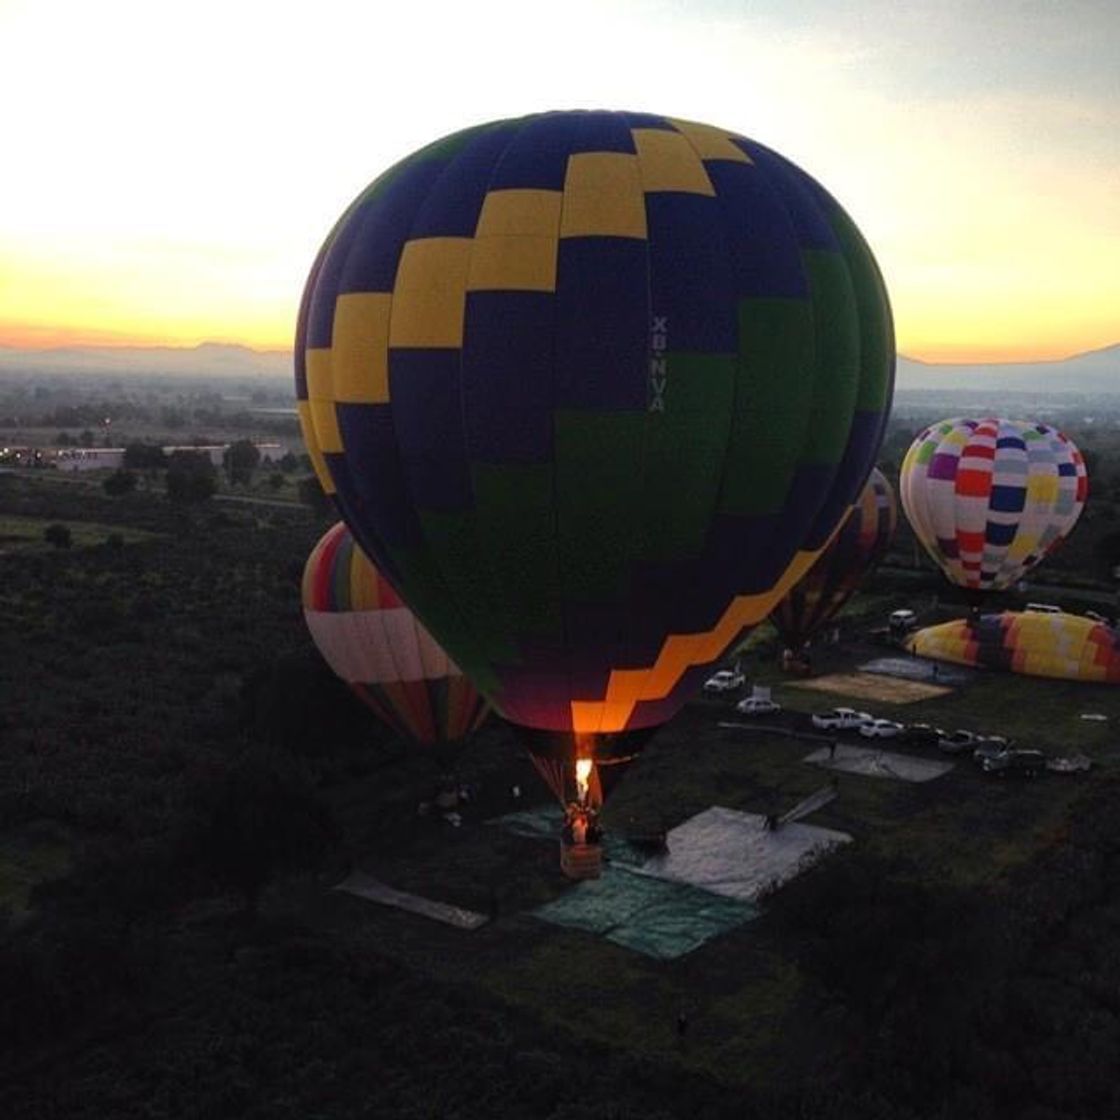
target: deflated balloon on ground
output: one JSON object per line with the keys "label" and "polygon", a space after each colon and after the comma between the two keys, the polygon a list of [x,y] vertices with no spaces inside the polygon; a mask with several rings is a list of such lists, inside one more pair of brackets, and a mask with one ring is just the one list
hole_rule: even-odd
{"label": "deflated balloon on ground", "polygon": [[1120,635],[1113,627],[1089,618],[1060,612],[1005,612],[949,622],[918,631],[907,640],[907,648],[916,655],[960,664],[1061,679],[1115,683],[1120,682]]}

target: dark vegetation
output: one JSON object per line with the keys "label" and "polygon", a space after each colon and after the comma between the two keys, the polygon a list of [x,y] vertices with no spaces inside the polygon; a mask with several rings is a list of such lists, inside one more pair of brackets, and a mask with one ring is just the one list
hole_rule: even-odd
{"label": "dark vegetation", "polygon": [[[851,780],[822,822],[854,833],[858,842],[769,899],[761,918],[676,961],[654,962],[585,935],[544,926],[524,912],[562,890],[553,847],[507,836],[480,822],[507,808],[511,783],[544,801],[513,736],[492,722],[459,766],[478,794],[461,831],[416,814],[436,776],[432,762],[391,737],[327,671],[307,640],[298,602],[303,559],[333,518],[304,481],[308,502],[287,507],[174,496],[171,465],[140,453],[125,465],[135,484],[59,481],[45,471],[0,475],[0,516],[40,524],[37,544],[0,552],[0,1013],[0,1077],[4,1119],[167,1117],[757,1117],[1047,1119],[1120,1116],[1120,835],[1114,823],[1120,780],[1107,730],[1086,746],[1098,764],[1087,778],[998,785],[964,769],[925,787]],[[715,729],[716,709],[697,703],[660,734],[612,806],[610,827],[648,832],[716,802],[769,813],[819,785],[788,740],[761,736],[747,744]],[[966,722],[987,711],[1035,723],[1038,742],[1059,751],[1080,710],[1120,711],[1106,689],[1054,688],[1042,719],[1030,715],[1029,690],[995,680],[914,708],[913,718]],[[358,861],[403,888],[498,914],[498,920],[469,935],[328,891]],[[1120,481],[1110,479],[1102,440],[1093,514],[1067,550],[1063,586],[1112,602],[1110,539]],[[904,534],[874,589],[873,611],[938,596],[941,586]],[[749,654],[754,673],[769,671],[775,644],[767,638]],[[213,476],[194,459],[181,464],[186,477]],[[259,470],[231,455],[222,473]],[[883,454],[905,446],[896,426]],[[806,694],[803,704],[844,702]]]}

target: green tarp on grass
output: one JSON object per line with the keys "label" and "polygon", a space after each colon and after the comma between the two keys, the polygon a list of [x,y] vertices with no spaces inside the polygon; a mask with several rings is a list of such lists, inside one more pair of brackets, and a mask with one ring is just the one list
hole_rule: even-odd
{"label": "green tarp on grass", "polygon": [[[557,804],[551,803],[545,805],[512,813],[487,821],[515,834],[534,839],[550,840],[558,844],[563,824],[563,812]],[[623,838],[613,835],[607,828],[604,843],[604,852],[607,860],[612,863],[639,866],[648,856],[634,847]]]}
{"label": "green tarp on grass", "polygon": [[722,897],[692,886],[660,880],[620,864],[606,867],[601,878],[578,883],[556,899],[532,912],[539,918],[563,926],[582,929],[649,956],[666,959],[682,956],[719,934],[755,918],[758,909],[749,903]]}
{"label": "green tarp on grass", "polygon": [[[602,936],[620,945],[655,958],[669,959],[685,955],[719,934],[753,919],[759,911],[752,903],[724,897],[687,884],[672,882],[636,870],[649,856],[608,831],[604,842],[606,863],[601,877],[571,885],[557,898],[532,912],[536,917],[552,923]],[[564,817],[558,805],[546,805],[509,814],[490,822],[521,836],[557,842]]]}

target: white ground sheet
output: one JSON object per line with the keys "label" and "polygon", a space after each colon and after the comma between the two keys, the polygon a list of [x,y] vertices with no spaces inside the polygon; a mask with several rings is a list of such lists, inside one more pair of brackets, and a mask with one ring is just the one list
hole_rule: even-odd
{"label": "white ground sheet", "polygon": [[487,916],[467,909],[428,899],[392,888],[364,872],[355,871],[334,888],[362,898],[412,912],[463,929],[474,930],[487,922]]}
{"label": "white ground sheet", "polygon": [[937,778],[952,770],[954,763],[890,752],[877,747],[867,748],[838,743],[833,756],[827,747],[817,750],[805,757],[804,761],[828,769],[848,773],[913,782],[926,782]]}
{"label": "white ground sheet", "polygon": [[650,858],[638,869],[641,873],[673,881],[686,883],[726,897],[753,902],[766,890],[792,879],[831,849],[852,839],[848,833],[797,823],[783,825],[774,830],[766,830],[764,816],[713,806],[670,830],[667,837],[668,853]]}

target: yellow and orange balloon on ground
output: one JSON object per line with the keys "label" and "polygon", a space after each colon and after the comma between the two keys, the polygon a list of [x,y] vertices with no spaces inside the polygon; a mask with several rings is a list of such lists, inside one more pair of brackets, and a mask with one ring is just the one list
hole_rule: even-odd
{"label": "yellow and orange balloon on ground", "polygon": [[953,621],[920,630],[907,640],[907,649],[919,656],[970,666],[1004,670],[1036,676],[1103,683],[1120,683],[1120,634],[1112,627],[1091,618],[1064,613],[1028,611],[1010,611]]}

